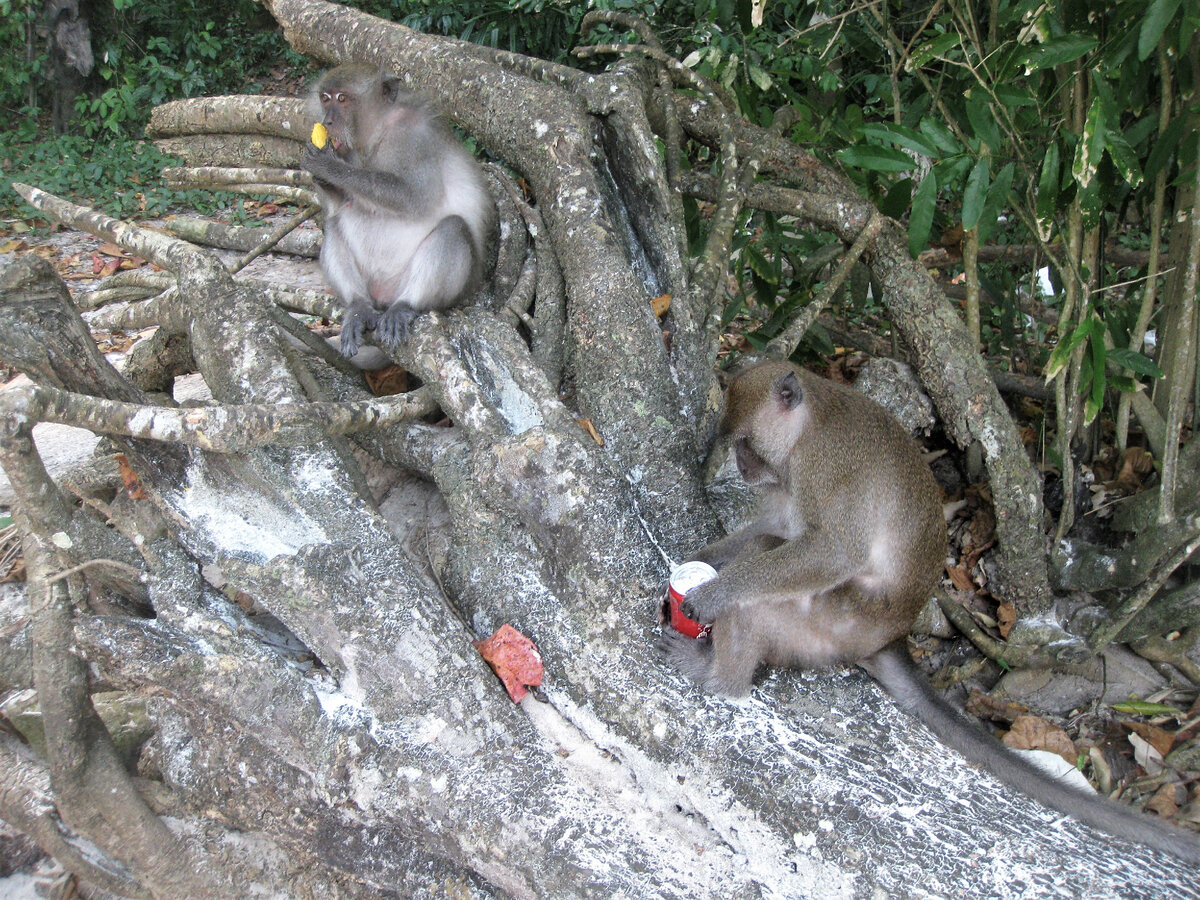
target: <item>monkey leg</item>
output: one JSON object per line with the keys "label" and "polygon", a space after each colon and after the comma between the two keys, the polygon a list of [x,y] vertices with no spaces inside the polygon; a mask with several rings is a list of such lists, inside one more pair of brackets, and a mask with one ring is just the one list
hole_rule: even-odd
{"label": "monkey leg", "polygon": [[384,348],[394,348],[407,339],[411,323],[421,312],[432,309],[443,309],[453,305],[473,286],[477,270],[474,246],[468,226],[460,216],[452,215],[441,220],[416,248],[401,278],[393,301],[376,323],[376,339]]}
{"label": "monkey leg", "polygon": [[705,683],[711,663],[711,645],[707,638],[692,638],[679,633],[668,626],[664,626],[658,645],[659,650],[664,654],[671,665],[687,678],[701,685]]}
{"label": "monkey leg", "polygon": [[707,674],[703,682],[705,688],[713,692],[733,697],[745,696],[752,688],[754,675],[765,659],[767,651],[765,642],[770,638],[756,627],[755,611],[738,608],[719,618],[713,625],[710,635],[712,651]]}
{"label": "monkey leg", "polygon": [[360,300],[354,300],[347,303],[341,331],[340,346],[342,355],[347,358],[355,356],[361,347],[365,329],[375,326],[379,315],[367,302]]}
{"label": "monkey leg", "polygon": [[755,673],[763,659],[764,649],[758,635],[741,621],[742,611],[736,611],[715,623],[709,638],[694,639],[665,628],[658,646],[672,665],[687,677],[709,691],[733,697],[744,696],[750,691]]}

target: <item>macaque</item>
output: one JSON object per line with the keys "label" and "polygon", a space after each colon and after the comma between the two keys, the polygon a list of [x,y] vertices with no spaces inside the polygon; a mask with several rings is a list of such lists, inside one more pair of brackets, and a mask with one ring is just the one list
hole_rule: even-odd
{"label": "macaque", "polygon": [[666,630],[663,647],[680,670],[709,690],[733,696],[746,695],[760,665],[809,667],[856,663],[876,679],[906,711],[922,721],[946,744],[1019,791],[1106,832],[1200,863],[1200,839],[1119,805],[1064,784],[1015,755],[973,725],[934,692],[909,656],[904,640],[916,616],[933,592],[944,560],[946,537],[940,491],[913,440],[885,410],[850,388],[820,378],[786,362],[766,362],[746,369],[729,384],[720,432],[731,441],[742,478],[762,493],[755,518],[745,527],[703,549],[695,556],[718,569],[717,578],[688,591],[681,608],[686,617],[713,624],[708,638],[695,639]]}
{"label": "macaque", "polygon": [[399,80],[368,66],[350,63],[326,72],[316,84],[310,103],[311,111],[327,129],[329,140],[323,147],[309,146],[302,164],[313,176],[325,215],[324,238],[320,260],[325,279],[346,306],[340,345],[343,355],[353,357],[361,345],[365,330],[373,328],[378,342],[390,350],[406,339],[411,321],[422,311],[447,308],[464,302],[481,285],[487,246],[496,227],[496,213],[481,167],[437,116],[427,99],[404,88]]}

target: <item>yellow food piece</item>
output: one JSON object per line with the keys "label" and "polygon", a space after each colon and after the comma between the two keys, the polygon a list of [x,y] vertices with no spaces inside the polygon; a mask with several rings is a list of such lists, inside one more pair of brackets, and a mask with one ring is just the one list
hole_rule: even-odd
{"label": "yellow food piece", "polygon": [[311,135],[311,142],[319,149],[324,147],[328,140],[328,132],[325,126],[321,123],[316,123],[313,127]]}

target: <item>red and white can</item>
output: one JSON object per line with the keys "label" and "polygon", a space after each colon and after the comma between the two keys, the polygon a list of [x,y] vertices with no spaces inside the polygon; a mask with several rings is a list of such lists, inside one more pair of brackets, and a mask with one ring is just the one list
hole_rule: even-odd
{"label": "red and white can", "polygon": [[684,615],[681,610],[681,604],[688,591],[717,577],[717,571],[709,564],[699,561],[689,561],[675,568],[671,573],[668,584],[668,621],[672,628],[684,635],[695,638],[707,636],[711,628],[711,624],[700,623]]}

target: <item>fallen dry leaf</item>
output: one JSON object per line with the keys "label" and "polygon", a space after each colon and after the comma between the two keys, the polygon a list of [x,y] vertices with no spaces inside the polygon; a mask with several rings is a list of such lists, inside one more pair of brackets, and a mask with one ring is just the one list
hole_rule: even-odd
{"label": "fallen dry leaf", "polygon": [[1147,723],[1127,721],[1122,721],[1122,725],[1139,735],[1151,745],[1163,758],[1171,751],[1174,741],[1174,735],[1161,728]]}
{"label": "fallen dry leaf", "polygon": [[1143,448],[1132,447],[1127,449],[1120,459],[1120,470],[1116,478],[1116,486],[1126,493],[1131,494],[1141,491],[1144,486],[1144,478],[1154,471],[1154,459],[1152,454]]}
{"label": "fallen dry leaf", "polygon": [[1048,751],[1059,755],[1071,765],[1076,765],[1078,758],[1078,753],[1073,742],[1067,732],[1042,718],[1031,715],[1022,715],[1014,721],[1012,727],[1004,736],[1003,743],[1010,748],[1026,750],[1031,749]]}
{"label": "fallen dry leaf", "polygon": [[999,630],[1002,637],[1007,639],[1010,631],[1017,619],[1017,612],[1014,606],[1010,603],[1006,602],[1001,602],[997,608],[997,621]]}
{"label": "fallen dry leaf", "polygon": [[139,478],[133,470],[124,454],[117,454],[116,458],[124,486],[130,498],[135,500],[144,499],[148,496],[141,487]]}
{"label": "fallen dry leaf", "polygon": [[590,419],[585,418],[576,420],[579,425],[587,432],[598,445],[602,447],[605,445],[603,439],[598,433]]}
{"label": "fallen dry leaf", "polygon": [[1178,812],[1181,790],[1179,786],[1174,784],[1163,784],[1149,801],[1145,804],[1145,808],[1154,812],[1164,818],[1174,818]]}
{"label": "fallen dry leaf", "polygon": [[129,258],[130,254],[118,245],[110,242],[104,242],[97,248],[97,252],[106,256],[122,258]]}
{"label": "fallen dry leaf", "polygon": [[975,585],[969,571],[960,565],[952,567],[947,566],[946,570],[955,588],[961,591],[975,591]]}
{"label": "fallen dry leaf", "polygon": [[1018,718],[1028,712],[1027,707],[1014,701],[997,699],[978,690],[972,690],[966,705],[966,711],[978,718],[994,721],[1013,722]]}
{"label": "fallen dry leaf", "polygon": [[1164,765],[1162,756],[1151,744],[1136,733],[1131,733],[1128,737],[1130,743],[1134,749],[1134,759],[1149,775],[1157,775],[1162,772]]}
{"label": "fallen dry leaf", "polygon": [[519,703],[528,692],[525,688],[540,686],[545,672],[536,644],[507,623],[501,626],[489,639],[472,642],[481,655],[501,680],[512,700]]}
{"label": "fallen dry leaf", "polygon": [[407,372],[401,367],[393,364],[382,369],[364,372],[370,391],[377,396],[391,396],[405,392],[408,388]]}
{"label": "fallen dry leaf", "polygon": [[97,252],[92,255],[92,274],[99,277],[108,277],[114,274],[119,269],[122,259],[114,257],[106,257]]}

